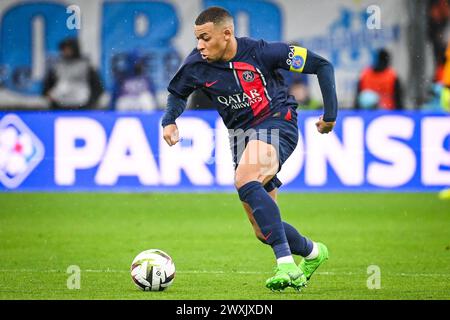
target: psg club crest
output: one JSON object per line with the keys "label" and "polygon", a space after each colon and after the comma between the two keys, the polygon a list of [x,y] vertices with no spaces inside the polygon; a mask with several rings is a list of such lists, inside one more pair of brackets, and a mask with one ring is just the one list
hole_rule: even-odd
{"label": "psg club crest", "polygon": [[244,81],[248,82],[252,82],[255,78],[254,73],[251,71],[245,71],[242,75]]}
{"label": "psg club crest", "polygon": [[43,159],[45,150],[42,143],[28,127],[18,116],[10,114],[3,117],[0,121],[0,181],[6,188],[16,188],[25,180],[32,171]]}

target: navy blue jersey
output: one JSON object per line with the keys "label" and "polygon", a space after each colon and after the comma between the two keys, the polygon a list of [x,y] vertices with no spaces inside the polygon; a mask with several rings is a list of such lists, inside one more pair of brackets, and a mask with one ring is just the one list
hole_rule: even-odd
{"label": "navy blue jersey", "polygon": [[[249,128],[269,117],[290,107],[295,111],[297,104],[294,97],[288,94],[288,88],[277,69],[283,69],[297,72],[314,73],[318,70],[318,61],[328,62],[303,48],[294,46],[279,42],[269,43],[263,40],[256,40],[248,38],[237,38],[237,53],[231,61],[209,63],[203,59],[196,48],[186,59],[169,84],[168,91],[176,97],[185,100],[195,90],[203,90],[205,94],[211,98],[213,106],[217,109],[228,129]],[[332,72],[331,97],[323,100],[332,100],[329,112],[325,114],[324,119],[335,120],[336,112],[330,109],[337,109],[337,101],[335,97],[334,75]],[[167,118],[171,114],[166,115],[165,124],[175,121]]]}

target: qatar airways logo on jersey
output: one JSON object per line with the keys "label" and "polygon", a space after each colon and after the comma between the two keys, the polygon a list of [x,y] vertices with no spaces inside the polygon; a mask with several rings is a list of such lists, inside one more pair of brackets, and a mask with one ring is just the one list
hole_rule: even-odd
{"label": "qatar airways logo on jersey", "polygon": [[255,104],[263,101],[263,99],[259,93],[257,89],[251,89],[248,94],[244,92],[232,95],[226,96],[218,96],[217,98],[219,102],[227,107],[230,107],[234,110],[236,110],[245,108],[250,107]]}

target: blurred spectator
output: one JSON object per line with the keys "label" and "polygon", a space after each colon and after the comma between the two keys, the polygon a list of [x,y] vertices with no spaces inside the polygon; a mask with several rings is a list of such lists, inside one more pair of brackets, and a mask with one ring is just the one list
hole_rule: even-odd
{"label": "blurred spectator", "polygon": [[390,54],[384,49],[380,49],[376,54],[373,66],[367,68],[361,73],[357,88],[355,99],[355,109],[373,109],[396,110],[402,110],[403,108],[401,85],[396,71],[390,67]]}
{"label": "blurred spectator", "polygon": [[0,65],[0,88],[3,88],[5,86],[7,79],[7,67],[4,65]]}
{"label": "blurred spectator", "polygon": [[309,86],[308,75],[299,73],[290,72],[283,69],[278,70],[278,71],[284,79],[285,82],[289,89],[288,93],[294,97],[298,104],[298,107],[305,110],[314,110],[322,108],[322,106],[319,101],[312,98],[311,95]]}
{"label": "blurred spectator", "polygon": [[441,52],[440,52],[438,57],[437,60],[436,71],[435,69],[433,80],[434,83],[442,83],[444,74],[444,69],[445,63],[447,58],[446,57],[447,53],[445,48],[441,48]]}
{"label": "blurred spectator", "polygon": [[439,61],[441,57],[443,51],[445,51],[446,44],[446,40],[444,35],[450,15],[450,8],[448,0],[428,0],[428,4],[427,13],[428,19],[427,23],[428,29],[428,36],[433,48],[433,52],[434,60],[436,64],[436,70],[439,66]]}
{"label": "blurred spectator", "polygon": [[293,78],[289,86],[289,94],[294,96],[297,102],[301,105],[306,104],[310,99],[310,94],[308,86],[308,80],[306,76],[302,74],[293,74]]}
{"label": "blurred spectator", "polygon": [[67,38],[61,42],[59,46],[60,56],[58,60],[50,66],[44,80],[43,95],[49,100],[51,109],[67,110],[82,109],[94,109],[98,100],[103,91],[102,85],[98,74],[90,64],[87,58],[82,57],[80,51],[77,39],[73,38]]}
{"label": "blurred spectator", "polygon": [[114,85],[112,95],[112,105],[113,109],[123,111],[146,111],[158,109],[158,102],[155,87],[148,74],[148,68],[147,57],[134,52],[116,55],[113,59],[113,63]]}
{"label": "blurred spectator", "polygon": [[289,87],[289,94],[294,96],[300,108],[307,110],[314,110],[321,109],[322,107],[319,101],[312,99],[311,97],[308,80],[308,76],[304,74],[290,73],[291,77]]}
{"label": "blurred spectator", "polygon": [[428,111],[443,111],[450,112],[450,41],[449,41],[446,49],[441,54],[439,59],[439,63],[434,77],[433,82],[429,89],[429,96],[426,103],[421,108]]}
{"label": "blurred spectator", "polygon": [[440,100],[442,109],[448,112],[450,112],[450,42],[449,40],[447,47],[445,55],[446,59],[445,62],[443,69],[441,82],[440,83],[442,87],[441,95],[441,99]]}

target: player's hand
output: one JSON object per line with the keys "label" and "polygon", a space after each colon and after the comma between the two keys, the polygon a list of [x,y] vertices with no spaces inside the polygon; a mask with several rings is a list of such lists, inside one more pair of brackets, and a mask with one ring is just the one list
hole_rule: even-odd
{"label": "player's hand", "polygon": [[321,116],[316,124],[317,129],[319,133],[323,134],[327,134],[332,131],[334,127],[336,122],[327,122],[323,121],[323,116]]}
{"label": "player's hand", "polygon": [[176,124],[172,124],[165,126],[163,129],[163,137],[169,146],[172,146],[179,142],[179,132]]}

